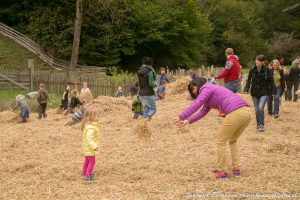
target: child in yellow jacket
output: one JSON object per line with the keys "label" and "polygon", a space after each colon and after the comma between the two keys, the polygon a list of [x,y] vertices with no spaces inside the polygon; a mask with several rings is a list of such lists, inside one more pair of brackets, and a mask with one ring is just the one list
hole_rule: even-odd
{"label": "child in yellow jacket", "polygon": [[87,108],[85,112],[84,117],[82,124],[83,135],[82,140],[82,148],[85,159],[83,165],[82,174],[83,172],[83,180],[88,181],[93,181],[94,179],[93,175],[93,171],[95,163],[95,151],[97,151],[99,147],[100,134],[99,131],[99,122],[98,124],[99,117],[97,111],[94,110],[96,109],[91,108]]}

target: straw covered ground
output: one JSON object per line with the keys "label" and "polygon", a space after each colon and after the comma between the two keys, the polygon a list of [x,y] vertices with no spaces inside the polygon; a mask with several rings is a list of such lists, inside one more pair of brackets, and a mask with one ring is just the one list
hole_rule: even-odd
{"label": "straw covered ground", "polygon": [[[15,123],[15,114],[11,112],[0,113],[0,199],[192,199],[196,197],[201,198],[201,194],[206,193],[210,199],[219,199],[216,195],[224,195],[225,199],[249,199],[240,197],[230,198],[229,195],[235,195],[255,193],[260,194],[286,195],[300,192],[299,179],[299,171],[300,103],[282,101],[281,116],[277,119],[266,116],[266,132],[262,134],[256,132],[255,127],[254,109],[249,95],[240,95],[251,105],[252,119],[251,123],[239,140],[241,151],[242,175],[241,179],[235,179],[231,176],[230,160],[228,156],[228,165],[230,177],[227,181],[215,180],[211,172],[215,167],[215,138],[222,119],[217,116],[217,112],[212,110],[204,119],[184,129],[178,129],[170,123],[172,117],[176,115],[192,102],[186,100],[187,95],[185,91],[187,80],[183,79],[169,85],[170,94],[166,100],[158,102],[158,112],[144,128],[144,122],[132,120],[131,104],[130,100],[125,98],[98,97],[93,103],[95,107],[101,114],[101,137],[100,148],[96,158],[95,175],[95,182],[86,185],[81,179],[81,169],[83,158],[81,151],[81,137],[80,124],[70,127],[63,126],[68,119],[63,117],[54,110],[48,111],[48,118],[38,121],[36,113],[32,113],[30,122],[23,124]],[[298,199],[289,196],[287,199]]]}

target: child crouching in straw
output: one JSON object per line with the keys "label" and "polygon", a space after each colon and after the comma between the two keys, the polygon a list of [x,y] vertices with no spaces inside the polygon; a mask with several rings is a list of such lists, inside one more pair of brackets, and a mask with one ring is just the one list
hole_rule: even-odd
{"label": "child crouching in straw", "polygon": [[93,181],[94,179],[93,171],[95,164],[95,155],[97,150],[98,152],[100,136],[99,129],[99,121],[98,123],[99,117],[98,112],[92,107],[88,107],[90,108],[87,108],[84,114],[84,118],[82,124],[82,129],[83,133],[82,138],[82,148],[85,159],[83,165],[82,173],[83,175],[83,180],[88,181]]}
{"label": "child crouching in straw", "polygon": [[209,112],[211,108],[218,109],[220,113],[224,113],[224,119],[222,123],[222,126],[217,136],[217,168],[214,172],[214,176],[219,179],[225,179],[228,177],[225,169],[226,163],[226,144],[228,140],[231,152],[233,169],[233,174],[236,178],[240,176],[240,155],[237,140],[249,124],[251,118],[250,116],[249,105],[238,96],[226,88],[222,87],[206,82],[206,79],[202,78],[196,78],[190,82],[188,86],[188,90],[194,101],[187,109],[174,119],[174,123],[180,128],[184,127],[185,125],[194,123],[204,117]]}
{"label": "child crouching in straw", "polygon": [[21,120],[18,122],[27,122],[27,120],[29,117],[29,113],[30,113],[28,104],[27,103],[24,96],[22,95],[17,95],[16,98],[16,104],[14,108],[13,107],[14,112],[18,107],[21,107],[20,118]]}

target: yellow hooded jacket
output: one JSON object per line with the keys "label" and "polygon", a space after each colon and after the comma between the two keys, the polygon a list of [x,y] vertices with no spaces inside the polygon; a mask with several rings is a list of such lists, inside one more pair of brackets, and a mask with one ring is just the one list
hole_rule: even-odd
{"label": "yellow hooded jacket", "polygon": [[92,123],[85,126],[83,131],[82,144],[82,148],[84,156],[95,156],[95,152],[98,148],[100,139],[100,135],[99,128],[100,126],[98,122],[92,122]]}

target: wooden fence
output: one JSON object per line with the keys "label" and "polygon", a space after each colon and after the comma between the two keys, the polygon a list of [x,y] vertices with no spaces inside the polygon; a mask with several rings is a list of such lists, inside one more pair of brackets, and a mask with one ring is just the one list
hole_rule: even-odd
{"label": "wooden fence", "polygon": [[205,67],[203,64],[200,68],[193,70],[194,69],[189,70],[177,68],[176,70],[170,70],[172,71],[167,70],[167,73],[169,77],[173,77],[173,76],[177,77],[181,77],[190,75],[191,72],[195,73],[197,77],[207,77],[209,73],[213,73],[215,75],[219,74],[223,69],[224,68],[215,67],[213,66],[209,67]]}
{"label": "wooden fence", "polygon": [[[137,82],[137,77],[134,75],[123,77],[115,77],[103,76],[103,74],[94,72],[90,73],[83,73],[80,71],[70,72],[71,88],[79,90],[83,82],[87,82],[88,86],[91,90],[94,97],[101,96],[114,96],[115,93],[118,87],[122,87],[124,95],[129,95],[129,87]],[[64,73],[51,72],[47,71],[48,72],[36,72],[34,75],[34,79],[33,83],[34,85],[34,89],[38,89],[38,85],[41,83],[45,84],[48,91],[52,93],[62,94],[67,83],[66,74]],[[223,68],[212,68],[214,67],[205,68],[204,66],[199,69],[195,70],[196,76],[207,76],[207,74],[213,72],[216,76]],[[181,77],[190,75],[190,70],[187,70],[178,68],[177,70],[168,71],[167,74],[171,80],[175,77],[181,78]]]}
{"label": "wooden fence", "polygon": [[[20,84],[25,87],[22,89],[30,88],[29,77],[29,73],[24,72],[22,73],[1,73],[0,76],[0,90],[12,90],[21,89],[19,88],[21,87],[16,84]],[[14,83],[10,80],[12,80],[16,83]]]}
{"label": "wooden fence", "polygon": [[[123,92],[126,96],[129,95],[129,90],[130,86],[136,84],[137,79],[136,75],[127,76],[117,78],[105,76],[101,70],[94,69],[90,68],[89,70],[77,70],[70,72],[71,85],[71,89],[75,89],[80,90],[82,82],[87,82],[88,86],[91,90],[94,97],[103,96],[101,95],[110,96],[114,96],[116,91],[119,86],[123,88]],[[42,72],[34,72],[33,80],[33,90],[37,90],[40,83],[44,83],[46,85],[46,89],[51,93],[59,94],[63,94],[64,88],[67,83],[66,74],[65,72],[51,71],[44,71]],[[167,74],[171,81],[175,79],[190,75],[191,70],[179,69],[168,71]],[[213,73],[216,75],[221,72],[222,68],[212,68],[214,67],[205,68],[204,66],[199,69],[193,71],[198,76],[202,76],[206,77],[208,73]],[[14,96],[11,101],[6,101],[0,100],[0,112],[7,109],[11,108],[14,104]],[[223,81],[221,80],[216,82],[218,85],[222,85]],[[31,104],[36,104],[36,100],[30,100]],[[26,75],[22,74],[24,75],[20,75],[20,80],[21,82],[21,77]]]}
{"label": "wooden fence", "polygon": [[[130,85],[134,84],[137,80],[135,76],[128,76],[121,78],[109,77],[99,73],[94,73],[92,74],[88,73],[72,72],[70,74],[71,84],[71,89],[80,90],[82,82],[87,82],[88,86],[91,90],[94,97],[103,95],[108,96],[113,96],[119,86],[122,87],[124,93],[128,96]],[[44,83],[46,85],[46,89],[51,93],[63,94],[65,85],[68,84],[65,72],[64,73],[40,72],[35,73],[33,82],[35,91],[40,83]]]}

